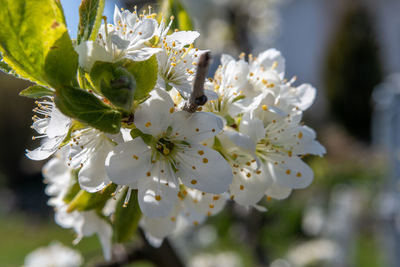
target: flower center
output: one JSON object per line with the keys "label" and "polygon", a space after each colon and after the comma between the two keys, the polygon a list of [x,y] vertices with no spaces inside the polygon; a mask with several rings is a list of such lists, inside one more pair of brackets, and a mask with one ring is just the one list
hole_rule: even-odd
{"label": "flower center", "polygon": [[161,138],[157,141],[156,146],[156,150],[160,152],[162,155],[166,156],[170,155],[173,151],[174,147],[174,143],[166,139],[162,138]]}

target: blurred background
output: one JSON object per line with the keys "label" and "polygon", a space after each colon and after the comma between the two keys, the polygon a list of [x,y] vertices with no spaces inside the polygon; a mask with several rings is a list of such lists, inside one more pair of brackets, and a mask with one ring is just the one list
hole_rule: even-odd
{"label": "blurred background", "polygon": [[[263,213],[230,205],[223,212],[189,234],[175,236],[172,242],[189,266],[261,266],[284,267],[307,266],[364,266],[400,266],[400,149],[400,0],[394,0],[203,0],[181,0],[193,19],[194,27],[202,34],[195,44],[201,49],[210,49],[214,57],[210,72],[211,77],[218,66],[221,53],[227,53],[236,57],[242,52],[256,54],[271,47],[280,49],[286,59],[286,78],[298,77],[296,84],[311,83],[319,90],[315,104],[305,112],[305,122],[317,131],[319,141],[328,149],[325,158],[307,158],[315,173],[315,180],[309,188],[295,191],[286,201],[265,201],[269,212]],[[33,104],[32,100],[18,96],[18,92],[27,87],[29,83],[0,73],[0,266],[22,266],[25,255],[39,246],[44,246],[56,239],[69,246],[74,238],[73,233],[54,224],[52,211],[48,206],[40,171],[43,163],[28,160],[24,154],[26,148],[32,149],[38,145],[30,137],[35,133],[30,129]],[[83,239],[77,246],[89,264],[101,260],[101,249],[96,237]],[[157,1],[107,0],[105,11],[108,18],[112,18],[114,4],[131,10],[135,4],[139,9],[150,4],[156,8],[160,7]],[[79,0],[62,0],[72,38],[76,36]],[[152,266],[146,262],[131,266]]]}

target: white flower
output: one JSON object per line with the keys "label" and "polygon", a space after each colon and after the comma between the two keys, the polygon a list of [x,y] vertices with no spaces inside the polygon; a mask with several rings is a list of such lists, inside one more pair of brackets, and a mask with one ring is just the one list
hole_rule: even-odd
{"label": "white flower", "polygon": [[243,107],[240,100],[245,97],[244,92],[245,89],[250,86],[247,81],[248,65],[244,60],[235,61],[230,55],[222,55],[221,60],[222,65],[217,69],[214,79],[214,87],[219,99],[210,101],[205,106],[205,110],[212,112],[219,115],[225,119],[227,115],[233,117],[242,112]]}
{"label": "white flower", "polygon": [[83,258],[79,252],[63,245],[63,244],[54,241],[47,247],[41,247],[33,251],[26,256],[24,264],[24,267],[80,267],[83,263]]}
{"label": "white flower", "polygon": [[[244,116],[240,128],[240,132],[252,137],[256,144],[256,154],[261,160],[268,175],[272,180],[276,188],[282,191],[279,187],[294,189],[305,188],[313,181],[313,173],[310,167],[302,161],[301,156],[310,154],[322,156],[325,152],[325,148],[318,143],[315,139],[316,136],[314,131],[308,127],[300,124],[302,114],[299,110],[277,120],[274,119],[265,126],[261,120],[254,118],[252,119],[248,116]],[[264,132],[260,135],[260,129],[264,128]]]}
{"label": "white flower", "polygon": [[42,101],[36,101],[37,106],[33,111],[45,117],[41,118],[35,115],[33,118],[34,122],[32,127],[39,135],[32,138],[32,139],[45,138],[41,145],[37,148],[31,151],[26,149],[26,156],[33,160],[42,160],[46,159],[55,153],[59,148],[69,131],[71,124],[71,119],[62,114],[55,106],[54,102],[51,100],[44,100]]}
{"label": "white flower", "polygon": [[79,55],[80,66],[89,71],[95,61],[115,62],[124,58],[128,58],[137,61],[141,61],[146,60],[156,53],[160,52],[161,48],[153,47],[148,42],[156,35],[158,28],[158,23],[154,18],[155,14],[142,15],[138,16],[136,10],[132,13],[126,10],[121,13],[117,6],[115,6],[114,13],[114,24],[101,25],[96,42],[88,41],[81,42],[75,49]]}
{"label": "white flower", "polygon": [[105,167],[105,160],[108,154],[115,146],[115,141],[122,141],[121,135],[113,135],[115,136],[108,135],[98,130],[88,127],[75,131],[71,136],[71,140],[67,146],[68,148],[67,156],[69,165],[74,168],[80,168],[78,175],[78,180],[81,188],[89,192],[96,192],[102,190],[106,185],[110,183]]}
{"label": "white flower", "polygon": [[293,87],[292,83],[297,79],[295,78],[288,82],[284,79],[285,71],[285,60],[277,49],[269,49],[257,55],[259,56],[255,58],[250,56],[248,80],[253,86],[250,91],[246,91],[245,94],[253,95],[256,91],[256,94],[273,95],[274,99],[274,105],[286,112],[290,112],[293,108],[297,108],[301,110],[305,110],[312,105],[316,95],[316,90],[310,84],[303,84],[298,87]]}
{"label": "white flower", "polygon": [[164,238],[180,230],[182,231],[191,226],[199,226],[207,217],[212,216],[220,212],[226,204],[226,195],[210,194],[191,188],[181,188],[178,194],[179,199],[171,212],[168,216],[159,218],[150,218],[146,216],[143,216],[141,223],[142,228],[146,231],[146,235],[153,243],[158,240],[159,245]]}
{"label": "white flower", "polygon": [[146,102],[142,103],[136,112],[134,122],[137,128],[143,133],[150,136],[151,141],[137,137],[131,141],[117,145],[107,159],[106,164],[109,178],[115,183],[138,189],[139,204],[144,214],[149,217],[165,217],[170,213],[177,199],[180,181],[185,185],[205,192],[217,194],[225,192],[232,180],[232,173],[228,164],[219,153],[199,143],[214,136],[222,130],[222,122],[220,118],[210,113],[204,112],[198,112],[191,114],[184,111],[175,111],[174,104],[167,92],[157,89],[151,93],[152,95]]}
{"label": "white flower", "polygon": [[77,181],[74,181],[71,172],[73,169],[65,164],[65,159],[61,153],[66,151],[61,151],[55,158],[51,159],[43,168],[43,174],[48,184],[46,188],[46,193],[51,197],[48,203],[51,206],[55,207],[55,219],[56,223],[65,228],[72,228],[77,233],[77,237],[74,242],[77,243],[84,237],[97,234],[99,238],[103,248],[104,257],[109,261],[111,258],[111,246],[112,228],[105,220],[99,217],[96,211],[78,212],[79,211],[68,212],[68,204],[63,201],[70,187]]}
{"label": "white flower", "polygon": [[202,253],[197,255],[190,260],[189,266],[192,267],[227,267],[225,266],[233,267],[238,267],[243,266],[243,264],[237,254],[233,252],[225,251],[227,252],[221,252],[217,254]]}

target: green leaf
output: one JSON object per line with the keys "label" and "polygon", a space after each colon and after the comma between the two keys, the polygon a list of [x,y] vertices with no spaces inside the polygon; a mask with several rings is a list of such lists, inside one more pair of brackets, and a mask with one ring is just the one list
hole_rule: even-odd
{"label": "green leaf", "polygon": [[184,31],[189,31],[193,30],[193,24],[189,14],[185,8],[182,4],[180,0],[161,0],[162,6],[162,10],[161,14],[162,14],[164,15],[162,16],[167,18],[171,16],[174,16],[175,18],[172,24],[171,29],[178,29]]}
{"label": "green leaf", "polygon": [[120,198],[116,206],[116,208],[113,227],[114,239],[115,242],[120,243],[125,242],[130,240],[137,229],[140,220],[142,215],[138,202],[137,190],[132,190],[130,198],[128,203],[124,203],[127,193],[129,189],[125,189],[124,194]]}
{"label": "green leaf", "polygon": [[127,111],[131,111],[134,98],[134,94],[136,87],[136,82],[134,76],[124,68],[117,63],[101,62],[97,60],[93,66],[89,74],[91,82],[93,83],[97,91],[101,92],[110,102],[116,106],[120,107]]}
{"label": "green leaf", "polygon": [[113,184],[109,184],[104,190],[100,192],[94,193],[90,193],[84,190],[80,190],[71,201],[69,204],[67,211],[71,212],[75,210],[80,211],[85,211],[95,209],[102,209],[107,201],[111,198],[111,194],[115,192],[117,185]]}
{"label": "green leaf", "polygon": [[97,34],[99,30],[101,23],[102,16],[105,4],[105,0],[82,0],[79,8],[80,22],[79,20],[78,33],[77,39],[78,45],[81,41],[90,40],[95,41],[97,37]]}
{"label": "green leaf", "polygon": [[45,61],[44,69],[47,81],[51,86],[57,89],[64,85],[68,85],[77,86],[78,55],[75,51],[72,45],[71,40],[67,32],[65,32],[53,45],[50,50],[47,54]]}
{"label": "green leaf", "polygon": [[52,96],[54,93],[54,91],[49,89],[49,88],[37,85],[33,85],[25,89],[18,94],[21,96],[32,98],[39,98],[47,96]]}
{"label": "green leaf", "polygon": [[3,57],[1,53],[0,54],[0,70],[8,74],[12,71],[12,69],[8,64],[3,61]]}
{"label": "green leaf", "polygon": [[140,101],[146,98],[151,91],[152,91],[156,84],[158,71],[158,65],[157,60],[155,54],[151,58],[145,61],[137,61],[125,60],[123,63],[123,67],[127,69],[131,73],[135,79],[136,83],[136,90],[134,96],[135,101]]}
{"label": "green leaf", "polygon": [[121,113],[107,105],[91,93],[87,91],[70,87],[65,87],[61,90],[57,91],[55,101],[58,108],[66,115],[76,119],[104,132],[115,134],[118,133],[121,126]]}
{"label": "green leaf", "polygon": [[0,16],[1,20],[0,35],[0,51],[3,55],[3,60],[19,75],[23,78],[45,85],[57,86],[61,83],[68,83],[75,78],[78,61],[78,56],[73,49],[71,40],[68,35],[63,13],[59,1],[49,0],[0,0]]}

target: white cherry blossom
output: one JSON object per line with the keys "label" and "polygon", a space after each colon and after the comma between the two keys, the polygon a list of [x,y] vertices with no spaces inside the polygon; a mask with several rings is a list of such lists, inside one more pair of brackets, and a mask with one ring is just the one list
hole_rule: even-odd
{"label": "white cherry blossom", "polygon": [[199,143],[214,136],[222,130],[223,125],[221,119],[211,113],[201,112],[190,114],[184,111],[175,111],[174,104],[168,93],[156,88],[148,100],[142,104],[135,114],[135,126],[144,134],[151,138],[151,140],[142,136],[125,143],[117,145],[107,159],[106,165],[109,178],[115,183],[138,189],[139,204],[144,214],[149,217],[165,217],[171,212],[176,201],[180,182],[189,187],[209,193],[219,194],[225,192],[232,180],[232,173],[229,165],[219,153]]}
{"label": "white cherry blossom", "polygon": [[65,151],[60,151],[57,156],[50,160],[43,168],[43,175],[48,184],[46,188],[46,193],[51,197],[47,203],[55,208],[55,219],[56,223],[65,228],[73,228],[78,237],[74,240],[75,245],[84,237],[97,234],[102,245],[104,255],[105,259],[110,260],[111,258],[111,245],[112,229],[110,225],[93,210],[85,212],[74,211],[72,212],[68,211],[68,205],[64,200],[67,193],[70,188],[75,182],[71,172],[73,169],[67,165],[64,155],[61,153]]}
{"label": "white cherry blossom", "polygon": [[160,244],[162,240],[169,235],[178,231],[182,231],[192,226],[196,227],[203,223],[207,217],[218,214],[223,208],[226,202],[226,196],[223,194],[211,194],[190,188],[181,188],[178,194],[178,198],[179,198],[174,207],[168,216],[159,218],[150,218],[146,216],[142,217],[141,225],[149,238],[153,243]]}
{"label": "white cherry blossom", "polygon": [[37,139],[44,138],[42,144],[37,148],[33,150],[26,150],[26,156],[33,160],[42,160],[46,159],[52,155],[57,151],[67,135],[69,131],[71,124],[71,119],[60,112],[51,99],[44,99],[44,100],[36,102],[37,106],[33,111],[44,117],[40,117],[36,115],[33,118],[34,122],[32,127],[39,135],[32,138],[33,140]]}
{"label": "white cherry blossom", "polygon": [[77,267],[82,266],[83,262],[83,258],[81,254],[77,251],[65,246],[58,242],[53,241],[49,246],[37,248],[26,256],[23,267],[39,267],[37,266],[46,267]]}

